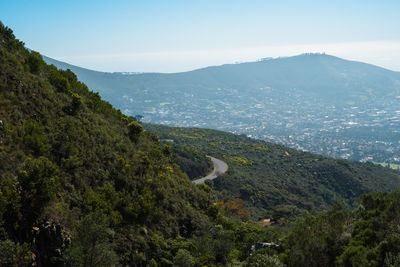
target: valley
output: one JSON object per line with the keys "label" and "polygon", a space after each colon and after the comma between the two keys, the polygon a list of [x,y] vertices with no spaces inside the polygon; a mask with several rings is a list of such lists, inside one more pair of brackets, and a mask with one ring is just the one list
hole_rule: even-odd
{"label": "valley", "polygon": [[400,73],[387,70],[372,65],[350,61],[323,54],[304,54],[295,57],[267,59],[261,61],[210,67],[189,72],[169,74],[153,73],[134,74],[97,72],[81,68],[45,57],[45,61],[64,69],[70,68],[92,89],[99,92],[107,100],[129,116],[143,115],[143,122],[173,126],[211,128],[245,135],[249,137],[286,145],[290,147],[331,157],[359,161],[373,161],[398,164],[400,152]]}
{"label": "valley", "polygon": [[[235,134],[212,129],[173,127],[139,122],[140,116],[130,117],[103,100],[99,93],[91,91],[71,70],[61,70],[45,63],[39,53],[25,49],[24,44],[15,38],[11,29],[0,23],[0,266],[9,266],[233,266],[274,266],[388,266],[399,259],[398,208],[400,201],[400,172],[369,162],[363,163],[331,158],[298,150],[279,144],[256,139],[250,134]],[[315,114],[308,114],[296,101],[306,101],[310,107],[318,107],[331,129],[351,129],[341,125],[356,125],[361,122],[354,117],[362,113],[357,108],[369,103],[363,96],[371,90],[359,90],[351,97],[346,94],[336,94],[340,98],[361,98],[361,103],[347,103],[355,116],[336,116],[331,125],[329,112],[344,111],[335,106],[321,104],[321,98],[288,87],[283,91],[257,86],[265,94],[244,88],[236,91],[234,85],[188,90],[203,106],[185,104],[188,110],[195,107],[193,117],[208,115],[210,120],[235,131],[234,125],[243,126],[246,120],[257,119],[247,113],[258,114],[254,109],[274,108],[264,114],[270,119],[259,129],[268,129],[268,123],[279,117],[284,127],[290,129],[298,122],[321,123]],[[177,106],[177,101],[185,102],[185,91],[175,92],[175,100],[166,88],[164,93],[153,89],[151,93],[163,109],[162,120],[174,115],[164,108]],[[361,125],[396,129],[397,117],[387,122],[382,116],[392,111],[379,105],[368,114],[390,125]],[[254,243],[274,243],[276,249],[251,250]],[[391,130],[384,135],[377,131],[367,138],[393,138]],[[235,123],[224,121],[224,113],[234,114]],[[146,87],[143,101],[148,104],[150,87]],[[398,93],[385,91],[381,100]],[[282,96],[286,105],[274,103]],[[130,84],[142,86],[150,80]],[[268,223],[262,226],[257,223],[267,218]],[[105,96],[117,95],[111,89]],[[99,79],[98,83],[107,85],[107,81]],[[136,91],[138,100],[144,96]],[[325,104],[331,100],[326,95]]]}
{"label": "valley", "polygon": [[[318,211],[326,210],[338,203],[348,208],[355,208],[358,204],[358,199],[361,194],[378,191],[389,191],[400,189],[400,176],[399,172],[368,162],[362,163],[334,159],[293,149],[280,145],[216,130],[197,128],[172,127],[150,124],[144,124],[145,131],[159,135],[161,144],[170,146],[176,157],[176,161],[182,170],[188,169],[195,170],[207,164],[207,154],[222,160],[229,166],[226,173],[212,180],[204,182],[217,192],[215,198],[219,201],[227,201],[237,199],[242,199],[244,204],[249,210],[249,219],[256,221],[266,218],[272,218],[280,224],[287,223],[297,216],[301,216]],[[191,177],[194,181],[203,175],[196,177]]]}

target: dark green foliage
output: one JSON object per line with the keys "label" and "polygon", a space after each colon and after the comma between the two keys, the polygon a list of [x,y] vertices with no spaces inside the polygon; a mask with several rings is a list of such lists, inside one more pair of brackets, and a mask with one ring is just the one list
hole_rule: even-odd
{"label": "dark green foliage", "polygon": [[[245,200],[243,207],[250,208],[255,219],[273,216],[289,219],[306,211],[320,210],[366,191],[396,188],[398,175],[381,167],[336,161],[225,133],[200,129],[177,130],[170,128],[160,134],[162,147],[156,135],[147,133],[141,125],[128,118],[81,83],[71,71],[61,71],[52,66],[42,65],[37,54],[25,50],[22,43],[15,39],[11,30],[0,24],[0,119],[3,123],[0,129],[0,266],[33,264],[75,266],[170,266],[174,264],[201,266],[241,265],[248,258],[251,246],[256,242],[281,242],[281,227],[260,228],[251,222],[241,222],[238,217],[221,210],[213,203],[217,198],[227,201],[241,197]],[[365,196],[362,201],[362,208],[348,219],[347,212],[337,208],[328,214],[309,218],[310,228],[296,229],[283,242],[284,252],[278,256],[286,263],[292,263],[295,258],[307,264],[306,255],[319,256],[324,264],[338,263],[364,261],[368,264],[396,263],[399,253],[398,219],[399,193]],[[195,186],[179,168],[176,162],[186,169],[194,168],[193,177],[205,172],[211,166],[205,155],[209,153],[228,162],[230,169],[228,175],[215,180],[213,187],[222,191],[216,197],[209,185]],[[248,261],[276,262],[276,256],[268,254]],[[342,233],[352,232],[351,238]],[[296,235],[304,240],[298,242]]]}
{"label": "dark green foliage", "polygon": [[346,231],[349,231],[349,214],[339,206],[337,206],[324,215],[313,217],[309,217],[306,219],[299,225],[293,229],[292,233],[288,236],[286,246],[290,248],[290,249],[287,253],[286,261],[291,266],[302,266],[306,265],[317,266],[333,266],[337,256],[343,251],[343,245],[347,243],[346,236]]}
{"label": "dark green foliage", "polygon": [[35,121],[28,121],[24,123],[24,124],[21,135],[22,135],[23,141],[26,146],[32,149],[33,153],[37,155],[43,155],[50,147],[47,136],[45,134],[44,128],[43,126],[39,126]]}
{"label": "dark green foliage", "polygon": [[400,253],[395,255],[394,256],[391,252],[387,253],[385,258],[384,265],[386,267],[395,267],[400,266]]}
{"label": "dark green foliage", "polygon": [[143,127],[138,123],[134,121],[131,121],[128,126],[128,131],[129,137],[133,142],[137,142],[138,139],[140,135],[143,131]]}
{"label": "dark green foliage", "polygon": [[106,217],[100,213],[91,213],[86,216],[77,224],[73,238],[74,242],[72,244],[67,250],[65,255],[65,259],[67,266],[79,267],[112,266],[118,262],[118,257],[112,247],[116,245],[112,243],[115,233],[109,227]]}
{"label": "dark green foliage", "polygon": [[59,184],[58,169],[50,160],[45,157],[41,157],[37,159],[28,158],[23,169],[18,173],[18,180],[22,190],[22,201],[24,206],[32,212],[38,215],[50,200],[55,199]]}
{"label": "dark green foliage", "polygon": [[49,68],[48,75],[49,82],[60,92],[68,92],[71,88],[70,89],[70,84],[67,78],[62,75],[62,72],[59,72],[54,66],[50,66]]}
{"label": "dark green foliage", "polygon": [[8,50],[13,51],[17,49],[21,49],[22,48],[24,44],[15,38],[15,37],[12,30],[4,25],[0,20],[0,40],[3,46],[8,49]]}
{"label": "dark green foliage", "polygon": [[93,191],[86,192],[85,198],[83,203],[87,210],[91,212],[96,212],[107,215],[108,220],[112,225],[116,225],[122,221],[122,216],[117,209],[118,205],[119,207],[123,201],[123,195],[115,190],[115,188],[110,184],[108,183],[98,189],[97,192]]}
{"label": "dark green foliage", "polygon": [[187,250],[183,249],[179,249],[175,257],[174,258],[174,266],[181,267],[190,267],[194,266],[194,261],[192,256],[191,255]]}
{"label": "dark green foliage", "polygon": [[314,266],[398,266],[394,264],[399,263],[400,247],[400,236],[398,227],[400,220],[400,213],[398,209],[400,202],[400,192],[396,191],[392,193],[373,193],[362,196],[360,207],[352,212],[344,211],[339,207],[335,207],[327,213],[306,218],[303,222],[294,228],[283,243],[285,250],[280,256],[288,266],[303,266],[307,265]]}
{"label": "dark green foliage", "polygon": [[21,196],[17,190],[17,186],[15,182],[5,177],[0,181],[0,225],[3,224],[9,227],[14,229],[18,228],[18,223],[21,219],[22,216],[21,211]]}
{"label": "dark green foliage", "polygon": [[26,61],[29,67],[30,72],[33,74],[39,74],[41,69],[45,64],[41,56],[38,52],[34,51],[32,51],[28,56]]}
{"label": "dark green foliage", "polygon": [[[101,99],[98,93],[91,92],[71,71],[61,71],[52,66],[42,65],[37,54],[26,50],[14,37],[10,30],[0,24],[0,119],[2,123],[0,130],[0,228],[5,229],[5,236],[1,240],[13,251],[26,243],[36,256],[34,263],[48,265],[61,264],[64,260],[66,266],[110,265],[114,263],[143,266],[151,262],[163,266],[171,263],[179,248],[190,250],[189,240],[194,236],[200,235],[215,223],[206,214],[207,207],[211,204],[209,192],[195,186],[179,168],[173,159],[171,148],[159,146],[157,136],[144,132],[142,127]],[[99,246],[90,246],[94,241]],[[46,231],[43,225],[50,225]]]}
{"label": "dark green foliage", "polygon": [[327,158],[309,153],[298,151],[266,142],[224,132],[205,129],[172,127],[144,124],[146,129],[160,135],[161,144],[169,144],[177,155],[177,161],[181,168],[190,174],[190,177],[205,175],[207,163],[206,155],[214,156],[226,162],[229,167],[227,174],[207,183],[215,190],[221,192],[220,199],[225,201],[239,198],[243,199],[253,219],[258,220],[272,217],[281,224],[290,222],[294,217],[316,211],[325,211],[339,203],[348,208],[355,207],[361,194],[373,191],[389,191],[400,188],[400,173],[369,163],[360,163]]}
{"label": "dark green foliage", "polygon": [[232,250],[234,247],[234,232],[230,230],[222,230],[217,233],[214,238],[214,249],[216,261],[221,263],[225,265],[229,262],[229,255]]}
{"label": "dark green foliage", "polygon": [[75,93],[73,93],[72,96],[72,109],[74,112],[75,113],[78,108],[82,105],[82,99],[80,95]]}
{"label": "dark green foliage", "polygon": [[76,93],[72,93],[71,98],[72,96],[72,100],[70,106],[66,109],[67,113],[71,115],[75,115],[79,110],[79,109],[83,104],[82,99],[80,95]]}
{"label": "dark green foliage", "polygon": [[21,245],[12,241],[7,239],[8,240],[0,240],[0,266],[5,266],[3,267],[10,266],[29,266],[32,264],[31,261],[31,252],[30,252],[28,244],[25,244]]}
{"label": "dark green foliage", "polygon": [[205,176],[212,171],[212,164],[210,160],[206,156],[206,154],[199,151],[193,148],[186,146],[176,145],[172,145],[172,149],[176,156],[176,160],[181,170],[187,174],[191,180],[193,179]]}

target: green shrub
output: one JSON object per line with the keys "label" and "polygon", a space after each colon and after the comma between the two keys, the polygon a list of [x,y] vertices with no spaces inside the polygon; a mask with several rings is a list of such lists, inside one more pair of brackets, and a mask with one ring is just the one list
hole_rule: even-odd
{"label": "green shrub", "polygon": [[49,66],[48,77],[50,83],[60,92],[68,92],[70,89],[70,84],[67,78],[62,75],[57,69],[54,65],[50,65],[52,66]]}
{"label": "green shrub", "polygon": [[0,21],[0,35],[3,39],[2,40],[2,45],[4,45],[4,47],[11,51],[14,50],[21,48],[23,48],[23,43],[16,39],[11,29],[7,27]]}
{"label": "green shrub", "polygon": [[28,158],[23,169],[19,172],[18,179],[22,189],[22,194],[24,206],[32,209],[30,212],[39,213],[49,201],[55,198],[58,187],[59,178],[58,177],[58,168],[47,158],[42,156],[42,157],[35,159]]}
{"label": "green shrub", "polygon": [[143,131],[143,126],[138,123],[134,121],[132,121],[132,122],[128,124],[128,131],[129,137],[132,141],[136,143],[140,135]]}
{"label": "green shrub", "polygon": [[44,67],[44,62],[41,56],[38,52],[34,51],[32,51],[32,52],[28,54],[26,61],[26,62],[29,67],[30,72],[34,74],[39,74],[42,67],[43,65]]}
{"label": "green shrub", "polygon": [[12,241],[7,239],[8,240],[0,240],[0,266],[31,266],[31,252],[30,252],[28,244],[21,245]]}
{"label": "green shrub", "polygon": [[191,255],[187,250],[183,249],[179,249],[175,257],[174,258],[174,266],[181,267],[190,267],[194,265],[194,261],[192,256]]}
{"label": "green shrub", "polygon": [[29,148],[37,155],[43,155],[50,147],[48,139],[44,131],[44,127],[43,127],[39,125],[34,121],[27,121],[29,122],[25,122],[23,128],[22,132],[23,140],[24,144]]}
{"label": "green shrub", "polygon": [[114,232],[110,229],[106,218],[104,215],[97,213],[91,213],[84,217],[77,225],[73,234],[72,242],[70,246],[67,250],[64,256],[67,266],[76,266],[78,267],[82,266],[87,267],[113,266],[118,263],[118,257],[113,249],[114,243],[113,245]]}
{"label": "green shrub", "polygon": [[82,99],[80,95],[75,93],[72,93],[72,101],[70,106],[68,110],[68,113],[71,115],[75,115],[79,110],[82,105],[83,104]]}
{"label": "green shrub", "polygon": [[14,229],[18,227],[18,221],[22,218],[21,209],[21,199],[18,191],[14,182],[7,178],[3,178],[0,181],[0,225],[4,224],[7,225],[11,225]]}

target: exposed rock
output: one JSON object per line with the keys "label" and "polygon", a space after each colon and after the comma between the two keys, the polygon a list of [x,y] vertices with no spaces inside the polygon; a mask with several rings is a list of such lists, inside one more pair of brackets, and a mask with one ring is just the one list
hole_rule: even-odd
{"label": "exposed rock", "polygon": [[62,229],[61,225],[48,221],[32,228],[32,254],[36,256],[33,258],[35,266],[43,266],[42,262],[51,262],[53,266],[63,266],[61,262],[57,261],[62,255],[62,253],[69,244],[70,242],[70,238],[68,234]]}
{"label": "exposed rock", "polygon": [[258,242],[254,244],[251,247],[251,252],[253,252],[259,249],[264,248],[270,248],[275,250],[279,250],[280,248],[280,246],[278,244],[265,242]]}

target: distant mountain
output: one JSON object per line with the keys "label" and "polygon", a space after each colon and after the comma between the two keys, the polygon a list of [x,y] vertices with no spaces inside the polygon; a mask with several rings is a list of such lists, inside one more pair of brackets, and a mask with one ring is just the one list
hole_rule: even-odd
{"label": "distant mountain", "polygon": [[[143,127],[117,110],[77,79],[73,72],[60,70],[46,64],[38,53],[26,50],[9,29],[0,22],[0,254],[0,266],[253,266],[261,262],[282,266],[281,260],[289,266],[307,265],[324,266],[338,258],[339,262],[354,262],[356,266],[389,264],[398,259],[398,215],[399,193],[362,196],[363,205],[353,216],[337,207],[327,215],[309,217],[291,232],[289,223],[308,211],[322,210],[336,203],[352,204],[353,197],[372,190],[389,191],[400,188],[399,173],[370,163],[353,163],[342,160],[334,160],[231,134],[213,130],[164,127],[146,124],[147,131],[143,131]],[[200,173],[209,167],[204,155],[209,152],[227,161],[230,166],[227,176],[218,178],[209,184],[219,190],[217,194],[207,184],[195,186],[179,168],[175,160],[182,166],[194,166]],[[285,224],[261,228],[249,216],[249,209],[254,218],[270,216]],[[266,241],[280,244],[272,247],[278,250],[250,250]],[[172,144],[160,146],[160,139],[149,130],[160,132],[161,144]],[[110,77],[114,74],[96,73],[101,77]],[[221,196],[224,201],[214,203]],[[166,101],[159,106],[169,106]],[[176,159],[174,151],[179,153]]]}
{"label": "distant mountain", "polygon": [[335,157],[357,160],[400,163],[400,146],[396,140],[400,139],[399,127],[400,123],[400,73],[381,68],[373,65],[347,60],[324,54],[304,54],[298,56],[263,60],[254,62],[216,66],[186,72],[170,74],[154,73],[131,74],[121,73],[103,73],[80,68],[44,57],[47,62],[64,69],[69,68],[92,89],[99,92],[104,98],[128,115],[144,114],[144,121],[168,125],[205,127],[246,134],[250,136],[285,144],[295,148]]}
{"label": "distant mountain", "polygon": [[47,63],[52,64],[62,69],[70,69],[87,82],[90,88],[97,89],[101,93],[115,92],[132,94],[135,90],[139,94],[141,89],[147,90],[147,94],[150,90],[160,93],[167,91],[171,93],[183,91],[184,92],[195,90],[195,93],[200,93],[195,89],[205,89],[211,94],[218,88],[222,89],[231,87],[239,90],[244,94],[252,93],[261,87],[270,87],[282,90],[300,89],[327,100],[348,99],[358,100],[372,96],[396,96],[400,94],[400,73],[364,63],[346,60],[325,54],[304,54],[297,56],[272,59],[265,59],[261,61],[208,67],[186,72],[169,74],[157,73],[124,73],[120,72],[108,73],[94,71],[72,65],[46,57],[43,58]]}

